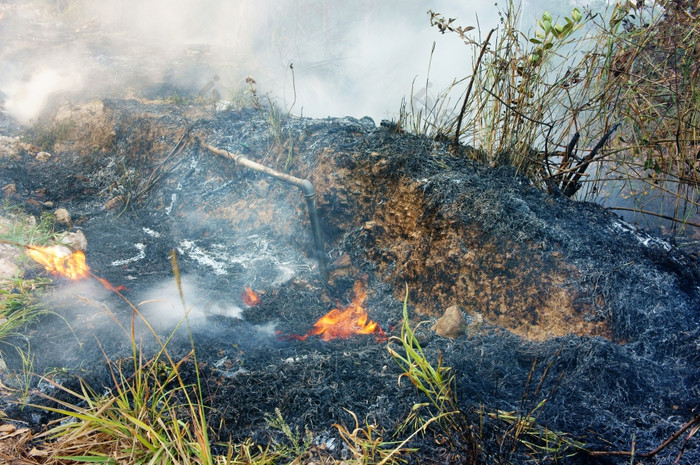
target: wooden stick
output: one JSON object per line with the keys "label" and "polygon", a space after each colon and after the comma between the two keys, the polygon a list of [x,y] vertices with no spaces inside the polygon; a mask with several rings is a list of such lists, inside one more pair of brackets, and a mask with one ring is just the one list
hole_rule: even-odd
{"label": "wooden stick", "polygon": [[653,457],[667,447],[691,427],[697,423],[700,423],[700,415],[695,415],[691,420],[686,423],[677,431],[653,450],[645,453],[639,453],[635,451],[588,451],[588,454],[592,456],[635,456],[645,458]]}

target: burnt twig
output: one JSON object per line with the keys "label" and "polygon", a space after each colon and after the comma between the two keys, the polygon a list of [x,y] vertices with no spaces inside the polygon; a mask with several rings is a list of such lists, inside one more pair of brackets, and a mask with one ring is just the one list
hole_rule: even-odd
{"label": "burnt twig", "polygon": [[495,28],[490,30],[481,48],[481,50],[473,69],[473,73],[470,80],[458,118],[453,144],[453,150],[456,151],[459,145],[459,140],[462,122],[466,108],[474,82],[476,74],[480,65],[482,58],[486,51],[489,42],[492,35],[496,30]]}
{"label": "burnt twig", "polygon": [[561,161],[559,164],[559,173],[565,170],[569,167],[571,158],[575,158],[576,148],[581,134],[577,131],[568,145]]}
{"label": "burnt twig", "polygon": [[638,213],[657,217],[671,221],[698,228],[700,228],[700,223],[693,222],[683,219],[676,218],[671,216],[661,214],[644,210],[626,207],[605,207],[609,210],[614,210],[629,211]]}
{"label": "burnt twig", "polygon": [[611,135],[620,127],[621,123],[615,123],[603,136],[593,148],[589,154],[584,157],[574,170],[567,178],[562,180],[561,188],[564,195],[568,197],[571,197],[580,189],[581,185],[579,181],[584,174],[589,165],[598,153],[607,142]]}
{"label": "burnt twig", "polygon": [[[174,157],[181,152],[189,138],[191,127],[187,127],[175,146],[170,152],[151,172],[147,180],[143,183],[143,187],[139,191],[132,194],[125,194],[123,197],[123,207],[117,216],[118,218],[126,211],[133,200],[139,201],[160,179],[166,171],[164,165]],[[168,168],[171,169],[175,167],[179,163],[176,163]]]}
{"label": "burnt twig", "polygon": [[686,423],[677,431],[668,438],[657,447],[651,451],[643,453],[641,453],[634,451],[588,451],[588,454],[592,456],[634,456],[644,458],[649,458],[656,455],[676,440],[686,431],[695,425],[700,423],[700,414],[694,416],[691,420]]}

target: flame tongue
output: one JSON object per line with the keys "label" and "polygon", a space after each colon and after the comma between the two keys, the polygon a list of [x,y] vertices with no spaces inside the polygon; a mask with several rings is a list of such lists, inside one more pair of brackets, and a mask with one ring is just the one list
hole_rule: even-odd
{"label": "flame tongue", "polygon": [[44,247],[31,245],[26,247],[27,255],[44,266],[47,271],[54,274],[66,277],[72,280],[79,280],[91,275],[96,279],[107,289],[118,293],[129,289],[124,286],[114,286],[105,279],[99,277],[90,272],[84,253],[80,251],[73,252],[65,246],[59,245],[55,245],[51,247]]}
{"label": "flame tongue", "polygon": [[72,253],[69,249],[60,245],[56,245],[52,247],[45,247],[33,246],[27,249],[27,254],[33,259],[44,266],[47,271],[56,274],[75,280],[86,277],[89,273],[89,269],[86,263],[85,255],[80,250]]}
{"label": "flame tongue", "polygon": [[309,336],[319,335],[324,340],[328,341],[338,338],[348,338],[357,334],[375,334],[378,338],[385,339],[385,334],[379,325],[375,322],[369,319],[368,314],[362,306],[366,297],[366,292],[361,281],[358,281],[354,287],[355,296],[352,302],[348,307],[339,309],[334,309],[329,312],[318,320],[305,336],[298,337],[303,341]]}

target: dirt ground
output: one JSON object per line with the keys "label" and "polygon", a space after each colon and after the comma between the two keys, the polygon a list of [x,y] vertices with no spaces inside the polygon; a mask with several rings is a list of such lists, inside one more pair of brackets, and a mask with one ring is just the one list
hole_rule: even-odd
{"label": "dirt ground", "polygon": [[[198,311],[192,330],[219,439],[268,441],[275,436],[264,419],[278,407],[292,427],[307,428],[339,458],[345,453],[332,424],[352,421],[345,408],[393,433],[420,398],[410,385],[396,383],[400,372],[383,343],[371,335],[326,342],[313,337],[300,341],[288,336],[305,334],[324,313],[351,300],[356,282],[366,282],[368,314],[391,336],[397,334],[405,289],[412,321],[425,321],[420,333],[427,354],[455,369],[459,397],[464,407],[521,410],[532,366],[534,380],[550,367],[538,393],[548,393],[540,421],[584,441],[592,449],[627,449],[634,437],[640,450],[651,450],[694,414],[700,377],[697,352],[700,286],[697,258],[639,230],[597,206],[543,193],[508,168],[492,169],[470,161],[467,152],[453,156],[444,142],[396,132],[391,126],[346,117],[320,120],[290,117],[261,108],[215,109],[207,104],[177,105],[160,101],[110,99],[62,106],[42,125],[23,131],[3,119],[0,132],[12,148],[0,157],[0,182],[6,201],[37,217],[60,206],[71,213],[70,229],[86,234],[88,263],[95,274],[129,290],[124,294],[135,302],[166,300],[175,295],[169,251],[176,250],[188,300]],[[78,375],[99,386],[110,385],[102,351],[115,359],[129,355],[128,341],[112,321],[128,322],[131,312],[118,297],[94,281],[73,283],[57,278],[49,303],[65,324],[50,316],[33,328],[30,338],[37,371],[63,373],[55,379],[70,386]],[[305,201],[299,190],[259,173],[247,171],[205,149],[207,143],[313,182],[330,276],[327,283],[320,279]],[[428,329],[451,305],[458,305],[471,325],[467,335],[445,338]],[[173,305],[151,306],[144,311],[165,335],[172,329]],[[6,411],[38,429],[51,417],[38,409],[19,410],[8,405]],[[421,439],[423,459],[449,456],[448,446]],[[261,294],[261,304],[247,307],[240,294],[247,285]],[[173,341],[173,353],[187,353],[189,336],[182,334]],[[700,458],[698,444],[688,442],[683,458]],[[9,370],[16,370],[20,361],[6,353]],[[144,351],[155,344],[144,335]],[[486,428],[496,436],[497,420]],[[579,455],[567,463],[585,463]]]}

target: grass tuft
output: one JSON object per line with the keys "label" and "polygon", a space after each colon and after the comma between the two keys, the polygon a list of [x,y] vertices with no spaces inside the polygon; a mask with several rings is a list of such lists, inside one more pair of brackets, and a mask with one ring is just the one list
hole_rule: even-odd
{"label": "grass tuft", "polygon": [[[428,361],[409,321],[407,308],[408,296],[407,286],[403,307],[403,320],[400,337],[391,337],[387,349],[403,371],[402,377],[408,378],[417,389],[427,397],[428,403],[416,404],[403,426],[415,429],[421,429],[427,426],[429,422],[436,421],[443,433],[454,446],[458,446],[466,452],[466,463],[477,463],[479,455],[479,444],[474,422],[467,413],[460,408],[457,398],[455,377],[451,368],[442,365],[442,359],[440,355],[436,368]],[[400,344],[402,353],[395,349],[391,344]]]}

